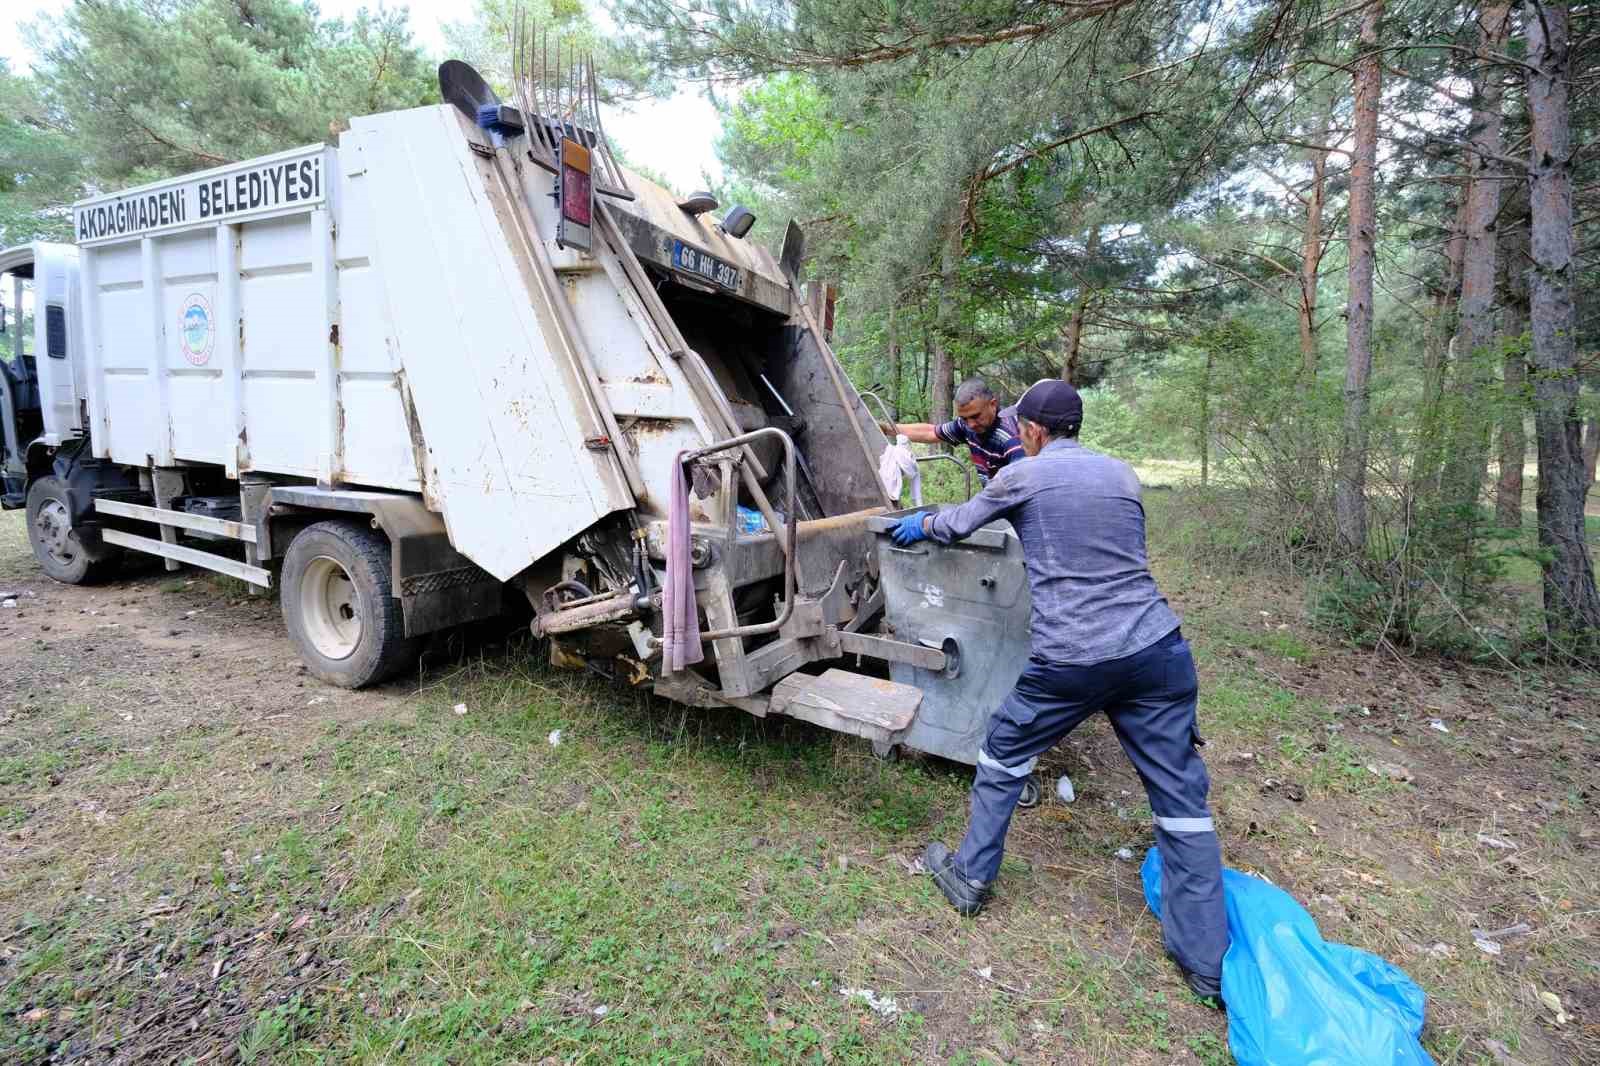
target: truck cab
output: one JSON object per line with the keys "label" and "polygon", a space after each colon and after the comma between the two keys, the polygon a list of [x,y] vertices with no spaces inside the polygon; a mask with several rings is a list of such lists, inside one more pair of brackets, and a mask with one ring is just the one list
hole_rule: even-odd
{"label": "truck cab", "polygon": [[0,251],[0,393],[0,479],[3,483],[0,505],[9,510],[23,508],[30,468],[46,463],[49,453],[84,436],[80,402],[85,390],[78,298],[78,252],[74,246],[47,242],[34,242]]}

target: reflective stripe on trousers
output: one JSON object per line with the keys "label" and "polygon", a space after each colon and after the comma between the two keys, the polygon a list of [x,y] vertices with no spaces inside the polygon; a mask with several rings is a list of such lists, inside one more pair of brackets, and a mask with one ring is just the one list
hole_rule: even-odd
{"label": "reflective stripe on trousers", "polygon": [[1009,825],[1027,777],[1041,756],[1090,715],[1105,711],[1125,751],[1140,776],[1155,816],[1156,838],[1164,859],[1163,932],[1167,948],[1187,970],[1217,977],[1228,940],[1222,892],[1220,846],[1206,801],[1210,779],[1194,743],[1197,682],[1188,646],[1177,631],[1129,658],[1082,667],[1031,662],[992,718],[979,754],[972,788],[969,828],[954,858],[961,875],[987,884],[998,876]]}

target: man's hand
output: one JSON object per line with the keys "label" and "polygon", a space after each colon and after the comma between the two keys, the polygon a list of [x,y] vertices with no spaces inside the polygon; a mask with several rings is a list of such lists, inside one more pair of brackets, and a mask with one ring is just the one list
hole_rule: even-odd
{"label": "man's hand", "polygon": [[928,535],[925,529],[924,522],[925,515],[921,511],[901,518],[891,532],[891,537],[895,544],[904,547],[926,539]]}

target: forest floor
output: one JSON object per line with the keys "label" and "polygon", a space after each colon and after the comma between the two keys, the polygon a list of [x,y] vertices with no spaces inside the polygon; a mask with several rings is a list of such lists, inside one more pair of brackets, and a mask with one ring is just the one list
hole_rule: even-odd
{"label": "forest floor", "polygon": [[[409,680],[364,693],[329,688],[302,673],[271,600],[203,576],[150,571],[93,589],[53,585],[33,567],[19,515],[0,515],[0,589],[18,600],[0,613],[0,1062],[710,1062],[1227,1063],[1227,1021],[1186,994],[1140,894],[1137,861],[1152,841],[1142,790],[1104,721],[1091,721],[1043,763],[1046,776],[1071,773],[1079,799],[1018,814],[995,903],[976,921],[957,918],[910,862],[929,838],[961,835],[968,771],[929,759],[879,763],[862,744],[802,725],[683,709],[540,666],[520,639],[443,646]],[[1310,908],[1326,937],[1377,952],[1404,968],[1429,994],[1426,1044],[1440,1063],[1600,1064],[1600,723],[1594,674],[1498,671],[1341,646],[1309,628],[1299,585],[1215,574],[1171,555],[1160,534],[1171,494],[1151,492],[1152,556],[1199,658],[1214,803],[1229,865],[1268,876]],[[1484,950],[1471,932],[1526,926]]]}

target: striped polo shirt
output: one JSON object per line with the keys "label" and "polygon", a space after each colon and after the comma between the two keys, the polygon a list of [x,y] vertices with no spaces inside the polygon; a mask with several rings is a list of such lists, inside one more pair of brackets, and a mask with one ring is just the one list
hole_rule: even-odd
{"label": "striped polo shirt", "polygon": [[1000,410],[995,421],[987,431],[981,434],[973,433],[960,418],[935,426],[935,433],[944,442],[953,445],[966,445],[981,479],[985,483],[1009,463],[1024,457],[1025,453],[1021,442],[1015,406]]}

